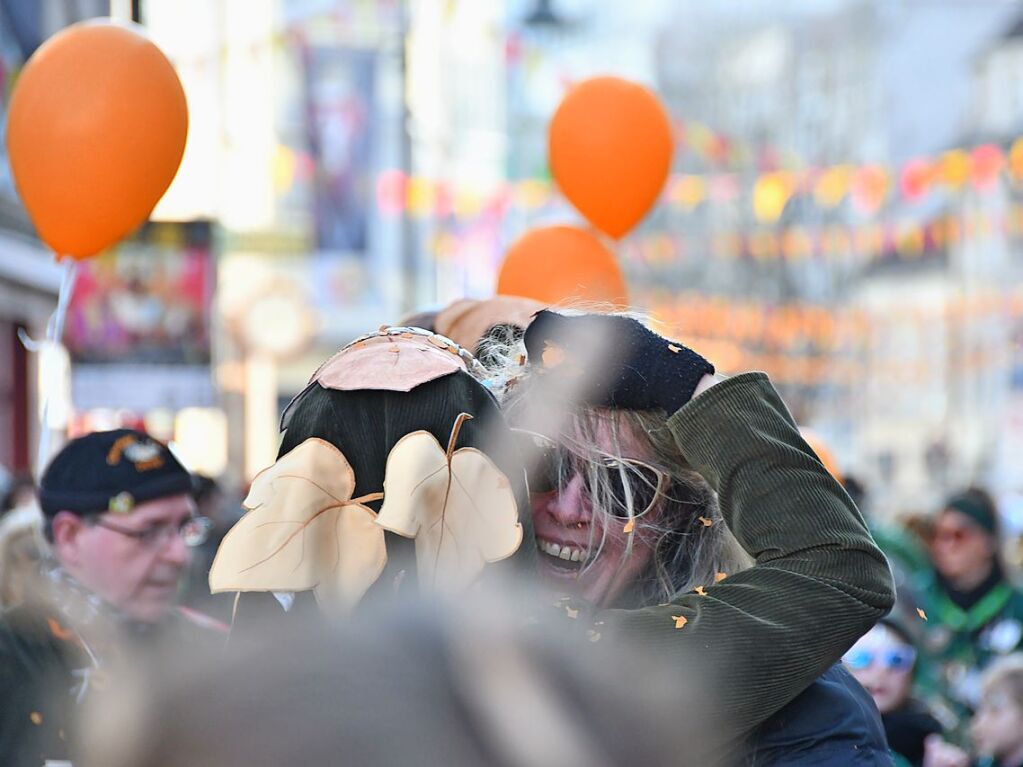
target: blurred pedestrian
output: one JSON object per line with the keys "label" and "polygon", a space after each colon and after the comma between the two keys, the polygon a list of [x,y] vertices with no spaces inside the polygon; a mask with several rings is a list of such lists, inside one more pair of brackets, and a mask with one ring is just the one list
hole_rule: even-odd
{"label": "blurred pedestrian", "polygon": [[1023,655],[1013,654],[994,662],[984,676],[979,707],[973,719],[971,731],[977,751],[982,757],[978,767],[1023,767]]}
{"label": "blurred pedestrian", "polygon": [[43,549],[42,534],[42,520],[38,508],[28,506],[13,511],[0,518],[0,609],[14,607],[27,601],[41,590],[42,573],[40,567]]}
{"label": "blurred pedestrian", "polygon": [[700,734],[699,702],[703,692],[695,684],[683,691],[659,673],[658,664],[624,644],[587,645],[588,653],[537,626],[526,626],[504,607],[522,600],[494,592],[485,600],[466,595],[451,604],[403,600],[375,603],[355,619],[328,629],[321,623],[266,626],[222,658],[194,657],[173,659],[154,683],[141,678],[131,694],[112,703],[89,729],[91,745],[81,767],[278,767],[282,765],[411,765],[431,767],[634,767],[717,767],[691,754],[690,745]]}
{"label": "blurred pedestrian", "polygon": [[22,508],[35,506],[35,491],[34,482],[29,474],[15,474],[11,478],[0,503],[0,516],[11,511]]}
{"label": "blurred pedestrian", "polygon": [[0,750],[5,766],[38,765],[45,759],[68,759],[79,706],[90,706],[133,651],[166,643],[181,647],[218,642],[213,624],[173,608],[178,585],[189,559],[188,546],[201,543],[208,531],[204,520],[195,516],[189,475],[166,446],[137,431],[125,429],[91,434],[69,442],[47,467],[40,484],[39,498],[44,518],[44,533],[52,548],[52,560],[46,563],[46,591],[37,599],[4,612],[0,620]]}
{"label": "blurred pedestrian", "polygon": [[981,673],[992,661],[1019,648],[1023,639],[1023,595],[1010,579],[1000,554],[1001,540],[997,510],[989,495],[978,489],[968,489],[949,498],[933,524],[929,550],[932,567],[917,574],[915,592],[926,620],[923,625],[924,668],[923,681],[929,692],[943,695],[966,713],[979,701]]}
{"label": "blurred pedestrian", "polygon": [[[881,714],[887,740],[899,766],[930,767],[934,760],[925,761],[927,751],[951,753],[952,749],[941,743],[945,729],[924,703],[912,697],[912,688],[917,652],[913,639],[903,622],[887,616],[859,640],[843,657],[844,664],[872,697]],[[960,749],[959,757],[964,767],[968,762],[968,755]]]}

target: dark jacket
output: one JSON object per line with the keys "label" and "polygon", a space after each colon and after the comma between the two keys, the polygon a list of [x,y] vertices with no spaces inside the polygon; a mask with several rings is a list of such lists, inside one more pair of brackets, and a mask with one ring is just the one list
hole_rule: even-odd
{"label": "dark jacket", "polygon": [[750,767],[786,767],[800,765],[890,767],[893,763],[879,712],[870,696],[841,664],[836,664],[787,705],[760,726],[751,741]]}
{"label": "dark jacket", "polygon": [[[48,760],[71,760],[80,707],[98,705],[109,685],[112,666],[95,666],[80,636],[58,610],[47,605],[17,606],[0,615],[0,764],[4,767],[38,767]],[[142,651],[166,644],[186,651],[189,647],[210,652],[223,643],[224,635],[213,621],[189,611],[176,610],[158,627],[118,626],[118,635],[124,642],[122,650]]]}

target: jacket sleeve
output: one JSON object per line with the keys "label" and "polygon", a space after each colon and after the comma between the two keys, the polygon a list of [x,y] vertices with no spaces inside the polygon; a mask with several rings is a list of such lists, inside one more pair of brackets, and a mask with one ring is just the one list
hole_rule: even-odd
{"label": "jacket sleeve", "polygon": [[736,742],[793,698],[839,659],[894,603],[893,583],[887,561],[874,543],[861,516],[838,482],[832,478],[800,435],[790,414],[764,373],[747,373],[722,381],[688,403],[667,422],[691,465],[704,476],[718,495],[724,519],[744,549],[755,558],[755,565],[706,589],[706,595],[689,594],[673,604],[636,610],[610,610],[598,615],[612,635],[663,658],[666,673],[680,672],[680,683],[684,683],[687,671],[700,667],[711,688],[702,716],[710,717],[714,727],[707,740]]}

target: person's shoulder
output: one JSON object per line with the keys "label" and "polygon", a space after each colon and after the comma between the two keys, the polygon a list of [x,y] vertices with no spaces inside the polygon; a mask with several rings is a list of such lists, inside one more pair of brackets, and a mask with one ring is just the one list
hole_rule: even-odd
{"label": "person's shoulder", "polygon": [[60,636],[63,629],[58,621],[41,608],[29,605],[21,605],[4,610],[0,615],[0,672],[9,676],[47,668],[64,657],[67,638]]}
{"label": "person's shoulder", "polygon": [[41,610],[27,604],[20,604],[0,611],[0,652],[15,646],[30,644],[36,644],[44,640],[46,633],[46,620]]}

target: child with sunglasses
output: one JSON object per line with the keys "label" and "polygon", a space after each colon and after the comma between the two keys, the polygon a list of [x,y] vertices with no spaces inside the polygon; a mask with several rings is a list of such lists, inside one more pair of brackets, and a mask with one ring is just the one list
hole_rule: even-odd
{"label": "child with sunglasses", "polygon": [[[625,637],[640,652],[654,652],[682,686],[697,670],[711,673],[716,697],[705,704],[716,723],[694,747],[712,764],[723,758],[763,764],[891,765],[880,722],[865,692],[842,668],[831,665],[893,605],[890,571],[851,501],[804,441],[780,398],[764,374],[748,373],[723,380],[700,354],[657,335],[629,317],[591,314],[576,316],[540,311],[524,333],[525,349],[505,348],[506,364],[493,372],[493,387],[502,392],[507,419],[521,433],[541,577],[562,598],[560,609],[594,641],[601,636]],[[502,351],[484,341],[480,352],[495,360]]]}
{"label": "child with sunglasses", "polygon": [[870,694],[881,714],[888,742],[899,766],[924,767],[943,765],[950,767],[965,767],[969,762],[967,753],[942,741],[943,727],[923,703],[910,697],[918,653],[908,631],[897,619],[884,618],[852,647],[843,657],[843,663]]}

